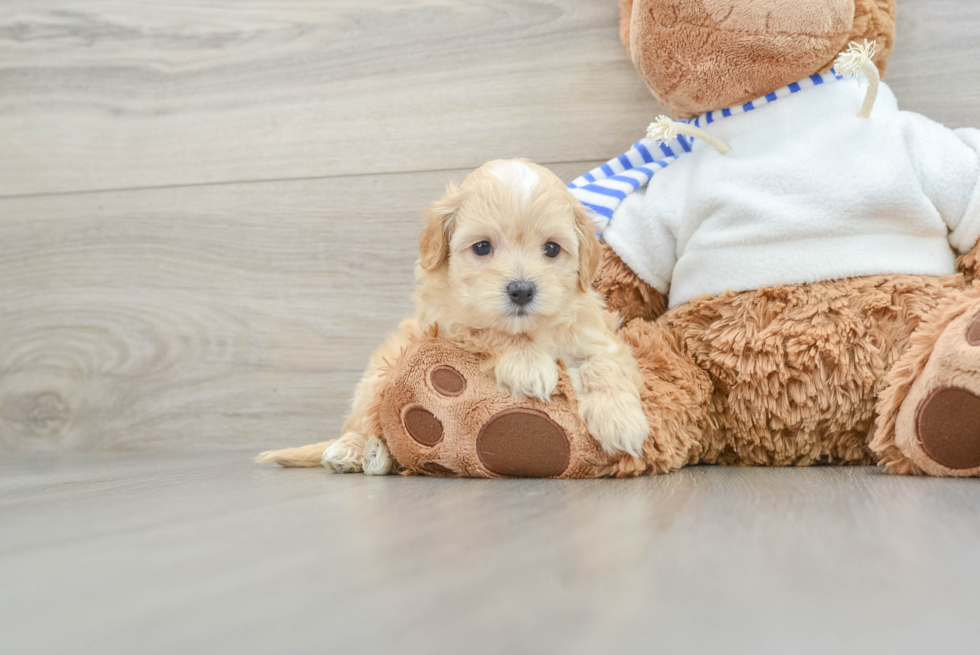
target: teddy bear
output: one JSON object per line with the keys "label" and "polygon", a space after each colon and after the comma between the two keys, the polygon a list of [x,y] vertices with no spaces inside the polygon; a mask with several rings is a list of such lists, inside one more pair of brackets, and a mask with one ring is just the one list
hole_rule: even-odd
{"label": "teddy bear", "polygon": [[441,476],[582,478],[660,474],[693,464],[788,466],[878,464],[888,473],[967,477],[980,472],[980,130],[949,130],[919,115],[902,112],[882,78],[894,43],[895,3],[889,0],[621,0],[621,37],[641,78],[672,118],[660,117],[631,149],[569,184],[572,193],[592,211],[604,246],[594,285],[621,321],[619,333],[630,347],[643,377],[642,404],[651,431],[640,456],[602,451],[578,416],[575,394],[563,369],[550,402],[505,396],[481,366],[480,350],[460,336],[421,333],[390,365],[379,399],[383,436],[397,473]]}

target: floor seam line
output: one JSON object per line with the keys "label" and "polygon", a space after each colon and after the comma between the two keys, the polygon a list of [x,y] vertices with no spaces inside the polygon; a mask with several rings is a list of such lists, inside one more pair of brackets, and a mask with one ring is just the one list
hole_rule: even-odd
{"label": "floor seam line", "polygon": [[[477,166],[462,166],[458,167],[396,171],[388,171],[345,174],[250,179],[192,183],[105,188],[18,194],[0,195],[0,201],[9,200],[73,196],[160,190],[256,184],[262,184],[356,178],[377,176],[377,177],[459,171]],[[535,162],[545,166],[552,166],[594,162],[600,159],[586,159],[569,161]]]}

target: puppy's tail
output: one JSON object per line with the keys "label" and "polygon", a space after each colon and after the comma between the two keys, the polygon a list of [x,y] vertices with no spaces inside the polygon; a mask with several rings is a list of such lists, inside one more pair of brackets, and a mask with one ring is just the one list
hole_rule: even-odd
{"label": "puppy's tail", "polygon": [[332,440],[304,446],[263,452],[254,459],[256,463],[276,463],[283,467],[322,467],[322,457],[325,451],[334,441]]}

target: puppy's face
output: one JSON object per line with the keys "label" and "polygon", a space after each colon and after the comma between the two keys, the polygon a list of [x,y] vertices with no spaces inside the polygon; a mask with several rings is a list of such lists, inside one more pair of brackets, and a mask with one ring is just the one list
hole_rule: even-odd
{"label": "puppy's face", "polygon": [[420,245],[420,265],[425,273],[445,276],[458,321],[475,328],[492,328],[514,333],[528,332],[565,310],[575,295],[585,293],[594,278],[599,260],[599,246],[590,217],[561,181],[548,170],[521,160],[492,161],[476,171],[432,208]]}

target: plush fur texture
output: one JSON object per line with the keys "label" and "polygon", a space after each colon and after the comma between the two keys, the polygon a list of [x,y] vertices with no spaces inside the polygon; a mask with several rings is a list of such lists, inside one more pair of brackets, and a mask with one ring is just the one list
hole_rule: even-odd
{"label": "plush fur texture", "polygon": [[[480,372],[479,346],[462,340],[418,339],[396,365],[381,409],[386,439],[406,473],[498,477],[481,462],[476,436],[499,413],[525,407],[545,412],[564,428],[571,450],[569,466],[558,477],[630,476],[667,472],[697,462],[738,465],[868,464],[882,459],[892,472],[915,472],[906,464],[915,453],[904,454],[882,425],[874,444],[869,445],[878,406],[897,406],[881,392],[900,377],[913,378],[895,364],[903,355],[926,362],[949,320],[935,328],[933,316],[980,314],[980,291],[964,292],[963,277],[935,278],[888,276],[776,288],[703,298],[667,313],[654,323],[635,319],[619,331],[637,360],[645,384],[642,399],[651,434],[641,459],[599,451],[575,413],[575,397],[566,383],[547,406],[536,400],[514,401],[494,390],[492,377]],[[421,446],[405,429],[402,416],[407,407],[427,409],[440,421],[444,434],[437,445]],[[429,370],[449,364],[467,380],[466,392],[458,397],[443,396],[427,382]],[[980,381],[980,348],[969,374]],[[881,412],[886,425],[894,411]]]}
{"label": "plush fur texture", "polygon": [[980,278],[980,242],[969,252],[957,259],[957,268],[964,276],[969,283]]}
{"label": "plush fur texture", "polygon": [[[588,477],[607,464],[610,456],[591,438],[579,414],[569,376],[564,368],[560,371],[558,385],[550,404],[535,398],[516,399],[499,391],[493,376],[485,372],[485,356],[479,343],[471,341],[468,335],[460,333],[444,340],[430,334],[411,342],[384,389],[381,416],[385,437],[392,455],[407,474],[452,476],[501,477],[482,463],[474,436],[495,415],[506,410],[523,409],[545,413],[567,433],[574,458],[559,477]],[[442,432],[435,443],[428,445],[418,443],[406,429],[405,413],[420,407],[435,417]],[[467,380],[465,390],[459,396],[447,396],[438,392],[431,383],[430,374],[435,368],[449,366]]]}
{"label": "plush fur texture", "polygon": [[[963,470],[955,470],[936,462],[922,449],[916,425],[917,411],[934,390],[945,387],[964,389],[980,398],[980,345],[968,341],[969,328],[980,319],[980,284],[964,291],[947,296],[913,335],[909,347],[887,376],[887,386],[881,394],[878,404],[878,416],[871,447],[887,471],[898,474],[925,474],[962,477],[980,475],[980,468],[974,467]],[[974,425],[980,441],[980,415]]]}
{"label": "plush fur texture", "polygon": [[814,73],[829,70],[840,51],[852,40],[873,39],[879,41],[875,62],[883,75],[894,41],[895,14],[892,0],[685,0],[621,0],[621,36],[640,75],[659,102],[678,118],[689,118],[710,110],[739,105]]}
{"label": "plush fur texture", "polygon": [[666,311],[667,297],[638,277],[619,257],[612,249],[603,245],[602,258],[594,288],[606,299],[609,306],[614,307],[624,323],[636,318],[653,321]]}

